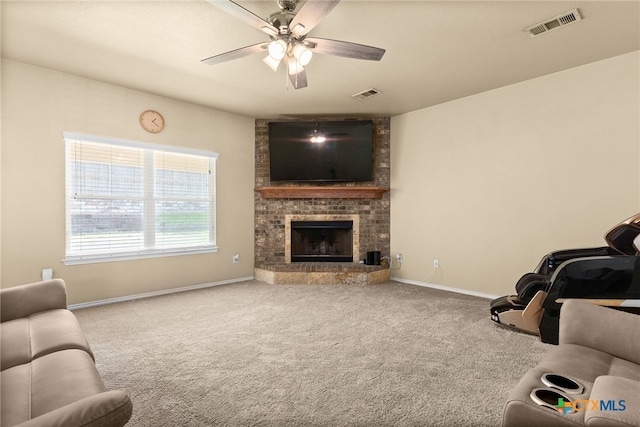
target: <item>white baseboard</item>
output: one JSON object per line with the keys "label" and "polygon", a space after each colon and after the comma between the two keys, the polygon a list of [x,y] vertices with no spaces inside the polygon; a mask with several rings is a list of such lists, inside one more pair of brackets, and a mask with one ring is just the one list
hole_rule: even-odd
{"label": "white baseboard", "polygon": [[98,306],[141,299],[170,294],[207,288],[216,286],[225,285],[252,280],[254,279],[253,275],[248,277],[246,277],[214,282],[164,290],[125,296],[83,303],[73,304],[68,306],[68,310],[74,310]]}
{"label": "white baseboard", "polygon": [[403,283],[412,285],[432,288],[457,293],[479,297],[489,299],[494,299],[500,297],[497,295],[495,295],[479,292],[462,289],[434,284],[401,278],[395,277],[391,277],[391,280],[397,281]]}
{"label": "white baseboard", "polygon": [[[164,290],[145,293],[112,298],[107,299],[69,305],[68,310],[75,310],[92,307],[147,298],[176,293],[183,292],[236,283],[253,280],[254,276],[245,277],[221,281]],[[425,287],[478,297],[489,299],[494,299],[500,296],[490,294],[434,284],[396,277],[391,277],[390,280],[412,285]]]}

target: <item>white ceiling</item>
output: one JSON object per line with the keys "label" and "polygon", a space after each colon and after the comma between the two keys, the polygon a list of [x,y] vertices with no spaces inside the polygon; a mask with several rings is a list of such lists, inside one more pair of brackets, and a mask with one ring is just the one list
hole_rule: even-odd
{"label": "white ceiling", "polygon": [[[2,57],[11,59],[239,114],[257,118],[315,115],[368,115],[391,116],[411,111],[640,49],[640,1],[416,1],[342,0],[312,32],[310,36],[350,41],[387,49],[381,62],[365,61],[316,54],[307,68],[309,87],[295,90],[289,85],[283,67],[274,73],[262,61],[263,53],[212,66],[202,64],[200,60],[213,55],[268,40],[266,34],[226,14],[203,0],[171,1],[20,1],[2,0],[1,5]],[[532,38],[523,29],[574,9],[579,8],[583,20]],[[263,18],[278,10],[275,0],[236,2]],[[384,93],[362,101],[354,100],[350,95],[374,87]]]}

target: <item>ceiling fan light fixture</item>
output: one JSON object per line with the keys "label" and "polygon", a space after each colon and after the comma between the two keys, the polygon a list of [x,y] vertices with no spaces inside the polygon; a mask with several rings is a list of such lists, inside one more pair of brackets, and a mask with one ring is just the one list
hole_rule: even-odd
{"label": "ceiling fan light fixture", "polygon": [[311,60],[313,55],[312,51],[307,48],[301,44],[297,44],[293,47],[292,52],[298,63],[302,66],[308,65]]}
{"label": "ceiling fan light fixture", "polygon": [[281,39],[271,41],[268,46],[268,51],[271,58],[278,61],[284,58],[287,50],[287,43]]}
{"label": "ceiling fan light fixture", "polygon": [[278,70],[279,65],[281,62],[281,60],[277,60],[272,57],[273,56],[267,55],[263,60],[274,72]]}

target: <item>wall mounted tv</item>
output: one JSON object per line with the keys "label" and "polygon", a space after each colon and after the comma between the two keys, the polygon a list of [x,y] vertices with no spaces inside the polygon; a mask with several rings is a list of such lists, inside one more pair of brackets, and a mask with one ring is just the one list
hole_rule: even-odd
{"label": "wall mounted tv", "polygon": [[269,143],[270,177],[271,181],[311,182],[352,182],[371,181],[373,177],[373,123],[369,120],[357,121],[277,122],[269,122]]}

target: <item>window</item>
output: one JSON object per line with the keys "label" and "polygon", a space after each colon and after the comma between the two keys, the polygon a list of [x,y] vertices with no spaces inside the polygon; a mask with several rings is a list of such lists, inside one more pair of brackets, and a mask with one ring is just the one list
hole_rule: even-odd
{"label": "window", "polygon": [[216,252],[215,225],[215,170],[217,153],[80,135],[64,132],[66,155],[66,264],[72,264],[209,252]]}

